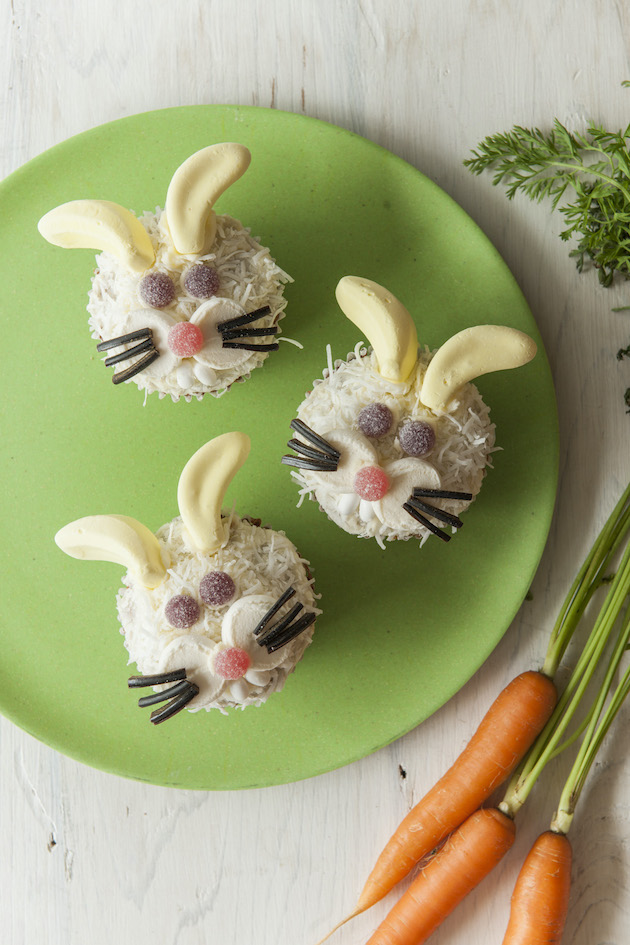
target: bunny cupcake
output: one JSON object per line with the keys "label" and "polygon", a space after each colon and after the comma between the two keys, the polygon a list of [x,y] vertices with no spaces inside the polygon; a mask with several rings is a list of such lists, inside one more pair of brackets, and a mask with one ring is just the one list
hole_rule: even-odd
{"label": "bunny cupcake", "polygon": [[259,521],[220,511],[226,488],[249,454],[249,438],[237,432],[220,435],[195,452],[180,474],[177,499],[181,514],[154,534],[137,520],[121,515],[98,515],[80,519],[62,528],[54,538],[59,547],[73,558],[112,561],[127,568],[117,600],[119,618],[129,656],[143,674],[129,679],[129,687],[153,687],[155,692],[138,700],[141,707],[159,705],[151,714],[151,722],[160,723],[186,707],[191,711],[260,705],[274,692],[279,691],[311,642],[318,613],[309,566],[283,532],[260,526]]}
{"label": "bunny cupcake", "polygon": [[168,188],[165,207],[138,217],[120,205],[104,200],[76,200],[54,208],[38,222],[40,233],[51,243],[66,248],[91,248],[100,250],[88,302],[89,326],[107,366],[115,369],[111,379],[116,384],[132,381],[145,392],[189,400],[224,393],[236,381],[248,378],[278,346],[279,323],[286,305],[282,292],[290,277],[277,267],[268,250],[260,245],[237,219],[214,213],[213,206],[222,193],[245,173],[250,163],[250,151],[238,143],[219,143],[196,152],[176,170]]}
{"label": "bunny cupcake", "polygon": [[296,454],[284,456],[281,462],[297,468],[293,475],[303,495],[313,497],[331,520],[350,534],[375,539],[382,548],[386,540],[418,538],[422,544],[432,534],[446,542],[463,523],[459,516],[479,492],[496,438],[488,408],[471,380],[488,372],[522,366],[534,357],[537,347],[530,337],[510,327],[486,325],[467,328],[446,341],[437,351],[419,350],[415,323],[406,308],[386,289],[371,280],[348,276],[340,280],[335,293],[342,312],[363,331],[372,346],[368,351],[361,342],[345,361],[331,361],[297,410],[297,417],[290,425],[298,435],[287,443]]}

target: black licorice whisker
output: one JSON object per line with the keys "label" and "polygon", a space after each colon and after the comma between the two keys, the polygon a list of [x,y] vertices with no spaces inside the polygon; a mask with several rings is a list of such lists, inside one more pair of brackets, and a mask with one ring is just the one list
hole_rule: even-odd
{"label": "black licorice whisker", "polygon": [[188,690],[180,696],[172,699],[160,709],[154,710],[150,716],[150,721],[154,724],[158,724],[170,718],[182,710],[199,692],[199,687],[193,683],[188,683]]}
{"label": "black licorice whisker", "polygon": [[279,349],[279,343],[262,344],[244,343],[233,341],[224,341],[222,343],[222,347],[239,349],[251,351],[271,351]]}
{"label": "black licorice whisker", "polygon": [[227,330],[221,332],[224,341],[250,337],[261,337],[278,334],[279,328],[277,325],[260,328],[250,328],[246,327]]}
{"label": "black licorice whisker", "polygon": [[142,708],[164,702],[181,695],[186,692],[190,691],[189,687],[192,684],[184,678],[166,690],[142,697],[138,701],[138,706]]}
{"label": "black licorice whisker", "polygon": [[329,471],[333,472],[337,470],[337,462],[332,460],[328,461],[311,459],[307,457],[294,456],[288,455],[283,455],[280,460],[282,464],[307,469],[314,471],[324,472]]}
{"label": "black licorice whisker", "polygon": [[292,449],[297,453],[307,457],[321,461],[328,464],[332,461],[330,454],[325,453],[314,447],[308,445],[292,437],[287,443],[287,446]]}
{"label": "black licorice whisker", "polygon": [[446,542],[450,541],[451,536],[438,527],[436,526],[417,510],[407,503],[403,503],[403,508],[417,521],[442,540]]}
{"label": "black licorice whisker", "polygon": [[154,349],[145,356],[125,370],[117,373],[113,375],[112,380],[113,384],[119,384],[124,382],[139,373],[155,361],[160,355],[158,350]]}
{"label": "black licorice whisker", "polygon": [[136,341],[140,343],[105,359],[105,366],[109,367],[130,359],[147,352],[146,356],[138,360],[125,370],[113,375],[111,380],[115,384],[119,384],[131,378],[154,362],[161,355],[154,344],[152,330],[147,327],[117,337],[100,342],[97,346],[97,352],[109,350],[115,347]]}
{"label": "black licorice whisker", "polygon": [[423,497],[430,498],[442,498],[466,501],[471,501],[473,497],[472,493],[445,490],[425,488],[413,488],[412,495],[417,498]]}
{"label": "black licorice whisker", "polygon": [[339,460],[340,456],[339,451],[320,435],[316,433],[302,421],[298,419],[294,419],[289,423],[292,429],[314,445],[318,447],[332,458]]}
{"label": "black licorice whisker", "polygon": [[126,360],[128,360],[135,356],[143,353],[148,350],[156,350],[154,346],[152,338],[148,338],[131,348],[127,349],[105,359],[104,363],[106,367],[112,366]]}
{"label": "black licorice whisker", "polygon": [[408,503],[419,511],[424,513],[438,520],[455,528],[460,528],[464,525],[460,518],[454,515],[412,496],[408,499]]}
{"label": "black licorice whisker", "polygon": [[128,679],[128,688],[139,688],[148,687],[186,679],[186,668],[181,668],[160,674],[152,675],[139,675],[133,676]]}
{"label": "black licorice whisker", "polygon": [[268,646],[275,642],[283,633],[301,610],[303,610],[303,604],[298,602],[284,617],[265,632],[257,641],[260,646]]}
{"label": "black licorice whisker", "polygon": [[294,596],[296,592],[293,587],[289,587],[266,613],[260,621],[253,631],[254,636],[258,636],[267,624],[286,602]]}
{"label": "black licorice whisker", "polygon": [[221,333],[250,323],[271,314],[271,310],[269,306],[264,306],[254,311],[217,324],[217,330]]}
{"label": "black licorice whisker", "polygon": [[97,346],[97,351],[99,352],[111,349],[111,348],[138,340],[152,337],[152,331],[149,327],[143,329],[137,330],[124,335],[100,342]]}
{"label": "black licorice whisker", "polygon": [[306,629],[314,623],[317,615],[313,612],[308,612],[290,626],[287,629],[283,635],[274,642],[266,646],[268,653],[274,652],[294,639]]}

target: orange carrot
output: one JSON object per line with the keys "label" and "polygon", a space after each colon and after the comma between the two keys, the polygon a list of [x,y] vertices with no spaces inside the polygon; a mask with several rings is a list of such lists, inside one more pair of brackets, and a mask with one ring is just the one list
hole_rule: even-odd
{"label": "orange carrot", "polygon": [[548,830],[538,837],[522,865],[512,896],[509,922],[502,945],[557,945],[561,940],[568,910],[570,888],[572,853],[570,841],[565,835]]}
{"label": "orange carrot", "polygon": [[516,677],[500,694],[489,709],[466,748],[452,766],[403,820],[381,853],[360,896],[354,916],[367,909],[388,893],[419,861],[433,850],[486,800],[495,789],[512,773],[548,720],[557,701],[557,691],[551,679],[542,673],[529,671]]}
{"label": "orange carrot", "polygon": [[368,945],[422,945],[465,896],[474,889],[497,864],[513,844],[515,833],[514,821],[495,808],[486,808],[474,812],[449,838],[442,848],[427,864],[389,913],[369,940]]}

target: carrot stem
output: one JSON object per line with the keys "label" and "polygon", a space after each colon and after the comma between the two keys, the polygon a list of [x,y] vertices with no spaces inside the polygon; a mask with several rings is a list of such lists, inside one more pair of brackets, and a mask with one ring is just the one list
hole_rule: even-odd
{"label": "carrot stem", "polygon": [[[604,650],[630,590],[630,544],[623,553],[621,561],[582,653],[550,719],[527,756],[521,768],[512,779],[499,808],[513,817],[525,801],[546,764],[558,754],[558,747],[601,660]],[[588,725],[590,729],[602,710],[597,709],[601,696],[601,689]],[[604,699],[610,683],[604,690]]]}
{"label": "carrot stem", "polygon": [[606,572],[630,526],[630,483],[622,495],[602,529],[589,552],[564,601],[551,634],[543,669],[544,674],[554,678],[562,658],[584,611],[592,596],[604,580]]}
{"label": "carrot stem", "polygon": [[557,811],[551,826],[557,832],[566,833],[571,825],[574,810],[593,762],[604,738],[630,690],[630,667],[628,667],[613,693],[605,712],[604,706],[613,682],[613,678],[630,639],[630,607],[625,615],[625,619],[614,650],[608,665],[605,678],[594,704],[588,728],[573,766],[563,789]]}

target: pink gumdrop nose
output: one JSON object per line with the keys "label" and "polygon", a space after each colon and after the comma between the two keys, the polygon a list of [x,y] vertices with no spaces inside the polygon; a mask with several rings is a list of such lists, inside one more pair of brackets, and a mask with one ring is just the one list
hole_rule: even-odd
{"label": "pink gumdrop nose", "polygon": [[196,325],[190,322],[181,322],[171,327],[168,333],[167,340],[168,346],[173,353],[180,357],[191,357],[200,351],[204,343],[204,338],[201,329]]}
{"label": "pink gumdrop nose", "polygon": [[378,466],[364,466],[357,473],[354,480],[354,492],[362,499],[368,501],[377,501],[383,498],[387,493],[390,485],[388,477],[384,471]]}
{"label": "pink gumdrop nose", "polygon": [[241,678],[247,671],[251,664],[251,660],[246,651],[236,647],[232,647],[222,651],[215,656],[214,666],[216,674],[226,680],[235,680]]}

